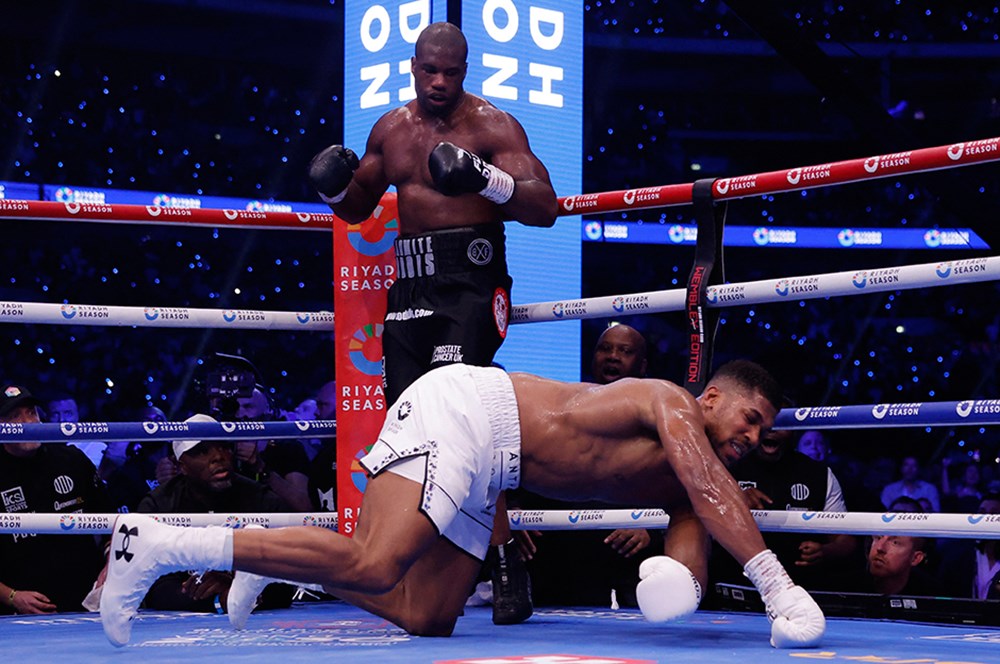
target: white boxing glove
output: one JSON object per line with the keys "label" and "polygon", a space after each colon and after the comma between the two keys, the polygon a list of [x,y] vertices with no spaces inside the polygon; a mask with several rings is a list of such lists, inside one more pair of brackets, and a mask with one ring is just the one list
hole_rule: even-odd
{"label": "white boxing glove", "polygon": [[744,571],[760,592],[772,625],[771,645],[776,648],[803,648],[818,646],[825,632],[825,617],[813,598],[800,586],[795,585],[771,550],[764,550],[746,563]]}
{"label": "white boxing glove", "polygon": [[698,607],[701,599],[701,586],[697,579],[685,565],[667,556],[653,556],[642,562],[639,568],[640,581],[636,588],[637,603],[645,618],[651,622],[662,622],[684,618],[694,613]]}
{"label": "white boxing glove", "polygon": [[768,605],[769,618],[773,615],[771,645],[776,648],[802,648],[818,646],[825,632],[825,618],[820,608],[809,594],[800,586],[796,585],[779,593]]}

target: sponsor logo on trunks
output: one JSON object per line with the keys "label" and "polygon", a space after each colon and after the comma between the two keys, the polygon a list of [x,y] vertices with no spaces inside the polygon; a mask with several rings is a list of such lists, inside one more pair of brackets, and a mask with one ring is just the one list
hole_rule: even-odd
{"label": "sponsor logo on trunks", "polygon": [[948,157],[954,161],[960,160],[964,155],[975,155],[987,153],[996,152],[998,148],[998,138],[979,140],[966,143],[957,143],[950,146],[947,151]]}
{"label": "sponsor logo on trunks", "polygon": [[491,243],[484,238],[475,238],[469,245],[467,249],[467,256],[472,263],[482,266],[488,265],[492,261],[494,254],[494,249]]}
{"label": "sponsor logo on trunks", "polygon": [[590,221],[585,224],[584,231],[586,237],[591,240],[594,241],[600,240],[603,234],[603,230],[600,222],[596,221]]}
{"label": "sponsor logo on trunks", "polygon": [[908,151],[872,157],[865,160],[864,164],[864,168],[866,172],[873,174],[880,170],[884,170],[909,165],[911,160],[912,152]]}
{"label": "sponsor logo on trunks", "polygon": [[[381,339],[383,331],[383,324],[369,324],[363,326],[355,331],[348,344],[348,355],[355,369],[368,376],[380,376],[382,371],[381,358]],[[375,360],[368,359],[371,354],[380,358]]]}
{"label": "sponsor logo on trunks", "polygon": [[492,302],[495,326],[501,339],[505,339],[507,333],[510,317],[510,305],[509,296],[506,290],[502,288],[497,288],[493,295]]}
{"label": "sponsor logo on trunks", "polygon": [[917,403],[879,404],[872,407],[872,414],[876,419],[881,420],[887,416],[892,417],[917,416],[920,414],[920,409],[922,402]]}
{"label": "sponsor logo on trunks", "polygon": [[[396,267],[399,278],[415,278],[431,276],[436,273],[435,260],[433,245],[433,236],[423,236],[414,238],[401,238],[395,241],[395,249]],[[472,249],[471,244],[469,248],[470,258]]]}
{"label": "sponsor logo on trunks", "polygon": [[462,363],[464,358],[462,345],[456,344],[448,344],[446,345],[435,346],[432,353],[431,364],[438,363]]}
{"label": "sponsor logo on trunks", "polygon": [[397,419],[401,421],[406,419],[412,411],[412,403],[409,401],[401,402],[397,409]]}
{"label": "sponsor logo on trunks", "polygon": [[925,245],[931,248],[937,248],[943,246],[968,246],[970,241],[970,234],[966,231],[930,229],[924,233],[923,238]]}
{"label": "sponsor logo on trunks", "polygon": [[1000,414],[1000,399],[991,399],[987,400],[970,400],[959,402],[956,406],[956,412],[960,417],[965,418],[973,414],[979,415],[983,415],[987,414],[992,415]]}
{"label": "sponsor logo on trunks", "polygon": [[[370,257],[379,256],[385,253],[391,248],[398,237],[398,222],[396,218],[385,220],[378,220],[382,223],[350,224],[347,229],[347,238],[349,243],[359,254]],[[384,209],[379,205],[373,216],[378,219]]]}
{"label": "sponsor logo on trunks", "polygon": [[6,511],[11,512],[24,511],[28,509],[25,493],[23,487],[18,486],[6,490],[0,493],[0,499]]}
{"label": "sponsor logo on trunks", "polygon": [[68,493],[73,490],[73,478],[68,475],[61,475],[53,480],[52,481],[52,487],[59,495],[64,496]]}
{"label": "sponsor logo on trunks", "polygon": [[795,168],[787,171],[786,178],[790,185],[797,185],[801,182],[803,183],[815,180],[822,180],[830,177],[831,173],[831,164],[823,164],[801,168]]}
{"label": "sponsor logo on trunks", "polygon": [[790,494],[793,499],[797,501],[804,501],[809,497],[810,493],[808,486],[801,483],[795,483],[790,488]]}
{"label": "sponsor logo on trunks", "polygon": [[385,319],[387,321],[403,321],[426,317],[434,315],[434,311],[432,310],[407,308],[405,310],[397,312],[390,312],[386,314]]}

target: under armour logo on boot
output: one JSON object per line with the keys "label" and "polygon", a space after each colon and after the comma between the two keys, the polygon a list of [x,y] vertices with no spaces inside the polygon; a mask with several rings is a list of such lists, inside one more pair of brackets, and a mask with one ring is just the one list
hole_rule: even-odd
{"label": "under armour logo on boot", "polygon": [[134,527],[129,530],[124,523],[119,527],[119,533],[124,535],[122,542],[122,550],[115,550],[115,559],[118,560],[124,558],[126,563],[130,562],[134,555],[128,551],[130,540],[132,536],[138,536],[138,527]]}

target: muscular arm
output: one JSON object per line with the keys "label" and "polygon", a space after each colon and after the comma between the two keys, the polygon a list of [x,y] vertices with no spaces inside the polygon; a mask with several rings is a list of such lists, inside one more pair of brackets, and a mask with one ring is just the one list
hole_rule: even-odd
{"label": "muscular arm", "polygon": [[514,219],[528,226],[550,227],[554,225],[558,209],[558,202],[547,169],[531,151],[527,137],[521,125],[511,116],[504,113],[500,122],[496,123],[496,129],[499,133],[498,147],[493,151],[490,161],[511,175],[515,182],[514,194],[508,202],[500,206],[506,218]]}
{"label": "muscular arm", "polygon": [[766,548],[758,527],[745,503],[738,485],[715,453],[705,433],[703,418],[698,403],[679,387],[663,385],[653,389],[644,407],[645,424],[656,430],[676,476],[685,489],[694,512],[705,528],[741,565]]}
{"label": "muscular arm", "polygon": [[367,142],[365,154],[360,160],[359,167],[349,185],[344,199],[330,207],[337,216],[351,224],[361,223],[370,217],[389,186],[384,164],[383,143],[387,128],[388,117],[384,116],[372,129]]}

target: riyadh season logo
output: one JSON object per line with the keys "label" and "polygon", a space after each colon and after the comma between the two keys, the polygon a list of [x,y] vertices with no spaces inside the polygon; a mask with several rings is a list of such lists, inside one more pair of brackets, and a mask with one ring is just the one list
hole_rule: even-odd
{"label": "riyadh season logo", "polygon": [[685,228],[681,225],[671,225],[668,230],[668,236],[671,242],[676,243],[682,243],[685,238]]}
{"label": "riyadh season logo", "polygon": [[850,247],[854,245],[855,241],[855,234],[854,229],[846,228],[839,231],[837,238],[840,245],[844,247]]}
{"label": "riyadh season logo", "polygon": [[564,306],[562,302],[558,302],[553,305],[552,310],[552,314],[557,318],[562,318],[564,314]]}
{"label": "riyadh season logo", "polygon": [[70,531],[74,529],[76,525],[76,520],[73,514],[65,514],[60,517],[59,524],[61,530],[66,531]]}
{"label": "riyadh season logo", "polygon": [[756,227],[753,232],[753,239],[754,243],[760,246],[764,246],[768,244],[769,236],[769,230],[765,227]]}
{"label": "riyadh season logo", "polygon": [[876,404],[872,410],[872,414],[875,418],[879,420],[883,419],[888,412],[889,408],[889,404]]}
{"label": "riyadh season logo", "polygon": [[296,320],[301,324],[307,324],[311,319],[310,313],[304,313],[300,312],[296,314]]}
{"label": "riyadh season logo", "polygon": [[786,279],[782,279],[777,281],[775,285],[775,290],[776,294],[782,297],[786,297],[789,293],[789,281]]}
{"label": "riyadh season logo", "polygon": [[956,406],[956,412],[960,417],[965,418],[971,414],[974,403],[973,401],[961,401]]}
{"label": "riyadh season logo", "polygon": [[947,262],[943,262],[938,264],[935,269],[935,273],[939,278],[946,279],[951,276],[953,263],[949,261]]}
{"label": "riyadh season logo", "polygon": [[856,288],[860,289],[864,289],[867,284],[867,271],[859,271],[853,275],[852,279],[852,283]]}
{"label": "riyadh season logo", "polygon": [[70,320],[76,316],[77,312],[75,305],[69,304],[65,304],[60,307],[61,314],[65,319]]}
{"label": "riyadh season logo", "polygon": [[941,232],[937,229],[930,229],[924,233],[923,239],[926,246],[933,248],[939,247],[941,244]]}
{"label": "riyadh season logo", "polygon": [[612,303],[612,307],[615,312],[622,313],[624,310],[624,300],[623,296],[618,296],[613,299]]}
{"label": "riyadh season logo", "polygon": [[379,220],[378,218],[384,210],[384,206],[379,206],[373,216],[380,223],[352,224],[347,227],[347,238],[350,245],[361,255],[372,257],[382,255],[391,248],[398,235],[399,222],[395,217],[385,220]]}
{"label": "riyadh season logo", "polygon": [[586,223],[584,230],[585,235],[589,240],[594,241],[600,240],[603,234],[602,230],[601,223],[597,221],[591,221]]}

